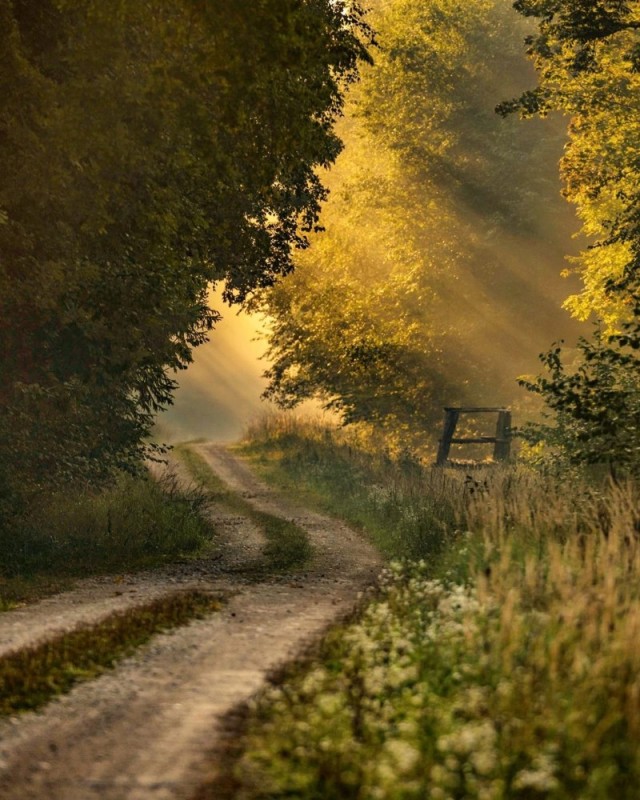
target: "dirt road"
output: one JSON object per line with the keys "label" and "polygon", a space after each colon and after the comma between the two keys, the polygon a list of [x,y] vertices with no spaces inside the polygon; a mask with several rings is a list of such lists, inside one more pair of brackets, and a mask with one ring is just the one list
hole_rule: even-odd
{"label": "dirt road", "polygon": [[232,594],[223,611],[167,634],[161,634],[110,673],[78,687],[43,710],[0,722],[0,800],[188,800],[215,769],[215,754],[224,735],[224,719],[230,710],[259,690],[269,670],[292,658],[335,619],[352,609],[359,591],[373,581],[380,564],[375,550],[344,524],[293,505],[255,478],[248,468],[220,446],[202,445],[198,448],[217,475],[258,509],[293,520],[307,531],[316,554],[304,574],[273,578],[257,583],[243,576],[241,567],[258,558],[264,542],[254,525],[242,517],[217,508],[212,511],[223,541],[220,553],[196,562],[138,576],[126,576],[116,586],[112,579],[86,582],[76,590],[35,605],[0,615],[0,649],[10,649],[82,621],[97,620],[114,609],[130,606],[185,585]]}

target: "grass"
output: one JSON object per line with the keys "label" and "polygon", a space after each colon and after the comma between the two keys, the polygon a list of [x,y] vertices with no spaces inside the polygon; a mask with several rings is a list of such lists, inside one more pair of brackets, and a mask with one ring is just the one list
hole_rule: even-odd
{"label": "grass", "polygon": [[257,572],[276,573],[298,570],[304,567],[312,558],[313,550],[306,531],[290,520],[257,510],[245,499],[229,490],[226,486],[211,470],[202,456],[186,445],[180,445],[175,451],[185,464],[193,478],[210,493],[211,498],[225,507],[246,517],[262,530],[266,540],[266,545],[263,550],[263,564],[257,567]]}
{"label": "grass", "polygon": [[[419,540],[426,559],[405,558],[387,569],[380,593],[358,620],[330,636],[318,661],[264,694],[253,709],[236,773],[238,800],[274,800],[278,798],[386,800],[635,800],[640,779],[640,523],[640,493],[636,484],[595,486],[573,478],[567,483],[516,467],[493,471],[471,481],[454,479],[442,494],[422,500],[428,509],[443,502],[450,516],[436,540],[437,548],[424,550],[428,537]],[[378,512],[376,537],[403,556],[411,552],[409,526],[399,538],[384,529],[395,518],[412,519],[421,494],[435,483],[416,468],[409,479],[405,465],[384,464],[352,447],[338,434],[270,427],[269,436],[244,446],[265,462],[265,473],[289,482],[297,463],[299,482],[329,505],[337,477],[328,476],[332,457],[349,482],[357,474],[362,486],[340,498],[337,507],[354,516],[349,504],[364,501],[368,516]],[[395,513],[376,501],[382,469],[393,478]],[[301,465],[316,460],[316,474],[308,477]],[[423,523],[416,520],[414,530],[420,536]]]}
{"label": "grass", "polygon": [[167,477],[160,481],[122,476],[115,486],[103,492],[80,492],[43,498],[10,526],[0,529],[0,610],[67,588],[75,578],[101,574],[117,574],[149,568],[197,553],[212,537],[213,531],[204,514],[207,500],[201,492],[181,489],[174,478]]}
{"label": "grass", "polygon": [[151,638],[156,633],[176,627],[220,609],[222,600],[201,592],[185,592],[168,596],[123,612],[113,613],[95,625],[84,625],[44,642],[0,657],[0,714],[5,715],[38,708],[55,696],[69,691],[76,683],[97,677]]}
{"label": "grass", "polygon": [[475,482],[465,481],[465,476],[452,475],[440,470],[425,470],[419,462],[408,457],[394,461],[384,453],[363,450],[339,429],[333,429],[311,422],[299,422],[289,417],[268,417],[260,424],[256,424],[237,448],[238,452],[249,460],[265,479],[308,505],[342,518],[355,527],[364,530],[381,552],[389,557],[423,558],[432,556],[442,550],[450,533],[463,524],[465,498],[473,494]]}

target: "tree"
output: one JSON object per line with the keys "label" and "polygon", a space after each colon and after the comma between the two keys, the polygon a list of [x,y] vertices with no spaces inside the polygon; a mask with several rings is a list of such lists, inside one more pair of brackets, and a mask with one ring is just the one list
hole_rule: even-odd
{"label": "tree", "polygon": [[[527,84],[528,66],[520,50],[525,28],[514,12],[498,0],[431,0],[427,4],[396,0],[376,6],[371,17],[381,43],[374,68],[365,71],[361,82],[351,93],[343,129],[347,148],[328,178],[332,193],[321,218],[325,229],[308,252],[298,254],[296,274],[262,296],[262,307],[272,321],[269,396],[286,405],[316,395],[350,422],[371,422],[405,443],[425,442],[439,428],[443,405],[511,403],[518,392],[513,376],[526,369],[546,340],[544,330],[564,325],[558,306],[564,291],[555,286],[568,236],[555,166],[563,141],[558,124],[544,122],[524,131],[515,119],[501,121],[493,111],[507,81],[512,90]],[[547,262],[543,274],[533,273],[540,260]]]}
{"label": "tree", "polygon": [[637,380],[640,370],[640,308],[636,307],[630,320],[623,322],[621,333],[605,335],[598,327],[592,340],[581,337],[578,343],[576,364],[568,369],[563,360],[561,345],[556,345],[540,357],[548,373],[533,380],[520,379],[521,385],[542,397],[551,413],[553,424],[530,424],[523,429],[524,438],[532,444],[543,443],[546,447],[545,458],[559,458],[573,464],[607,464],[614,477],[619,469],[636,475],[640,470],[640,387]]}
{"label": "tree", "polygon": [[592,340],[581,339],[573,369],[566,368],[567,357],[557,345],[541,357],[548,374],[521,383],[544,399],[554,418],[556,425],[532,426],[525,435],[555,446],[574,463],[605,462],[637,473],[640,462],[639,438],[640,404],[640,365],[636,353],[640,345],[639,315],[640,311],[640,159],[637,142],[640,131],[640,9],[637,3],[618,0],[518,0],[515,6],[522,14],[538,19],[538,30],[528,38],[528,50],[538,71],[538,87],[497,108],[504,115],[518,110],[525,117],[557,110],[570,114],[570,141],[561,165],[566,197],[576,205],[590,246],[574,261],[583,281],[583,292],[568,299],[566,306],[582,320],[594,313],[605,323]]}
{"label": "tree", "polygon": [[0,0],[0,161],[4,178],[0,187],[0,451],[5,495],[13,495],[28,485],[41,488],[72,480],[99,481],[117,467],[134,468],[143,453],[154,413],[171,402],[174,370],[184,368],[219,316],[206,303],[208,284],[224,280],[227,300],[242,301],[254,288],[267,286],[292,269],[292,249],[305,247],[326,192],[316,173],[334,160],[342,146],[332,127],[342,108],[344,87],[355,79],[371,37],[358,5],[326,0],[267,0],[256,5],[229,0],[174,0],[101,3],[96,0]]}
{"label": "tree", "polygon": [[503,115],[519,110],[522,116],[544,115],[556,109],[570,115],[570,141],[561,165],[566,197],[577,206],[589,246],[573,264],[584,282],[582,292],[569,298],[566,306],[578,317],[585,320],[592,312],[602,317],[611,331],[629,312],[638,289],[638,269],[640,265],[640,161],[637,148],[640,113],[640,8],[637,3],[618,0],[520,0],[513,5],[521,14],[538,20],[538,30],[527,38],[528,51],[537,69],[538,85],[515,100],[500,104],[498,109]]}

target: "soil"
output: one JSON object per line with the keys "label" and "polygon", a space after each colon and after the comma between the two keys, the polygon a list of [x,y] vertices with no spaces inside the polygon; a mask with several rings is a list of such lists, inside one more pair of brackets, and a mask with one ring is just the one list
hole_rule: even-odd
{"label": "soil", "polygon": [[13,650],[84,622],[94,622],[115,610],[131,607],[170,592],[197,587],[229,597],[222,611],[155,638],[112,671],[95,680],[77,686],[71,693],[48,704],[43,710],[0,721],[0,800],[190,800],[204,782],[213,781],[233,710],[261,689],[268,674],[300,655],[328,626],[354,609],[359,593],[374,581],[381,564],[377,552],[361,536],[339,521],[301,508],[258,480],[246,465],[221,446],[206,444],[197,447],[217,475],[258,509],[293,520],[308,532],[315,556],[303,573],[274,576],[257,581],[254,566],[265,544],[258,529],[244,517],[215,506],[210,512],[218,533],[215,547],[201,558],[148,573],[86,580],[72,591],[0,615],[0,652]]}

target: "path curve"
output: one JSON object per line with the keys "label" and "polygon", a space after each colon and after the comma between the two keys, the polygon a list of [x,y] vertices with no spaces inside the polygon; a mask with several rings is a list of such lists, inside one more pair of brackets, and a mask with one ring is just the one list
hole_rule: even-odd
{"label": "path curve", "polygon": [[[49,704],[44,710],[0,722],[0,800],[190,800],[205,778],[211,779],[212,760],[224,736],[224,719],[234,707],[259,690],[269,672],[293,657],[337,619],[352,610],[359,592],[373,581],[381,563],[375,550],[345,524],[299,507],[259,481],[243,463],[219,445],[202,445],[197,449],[225,482],[260,510],[289,518],[307,530],[316,555],[303,574],[256,583],[243,582],[236,569],[245,541],[255,550],[256,531],[249,521],[235,517],[227,534],[227,561],[235,566],[232,576],[216,561],[199,573],[195,583],[212,591],[236,591],[222,612],[157,637],[113,671],[74,689],[70,694]],[[28,627],[29,612],[37,616],[37,606],[0,615],[0,641],[10,626],[11,615]],[[101,598],[91,614],[100,616],[108,605]],[[49,611],[60,598],[51,598]]]}

